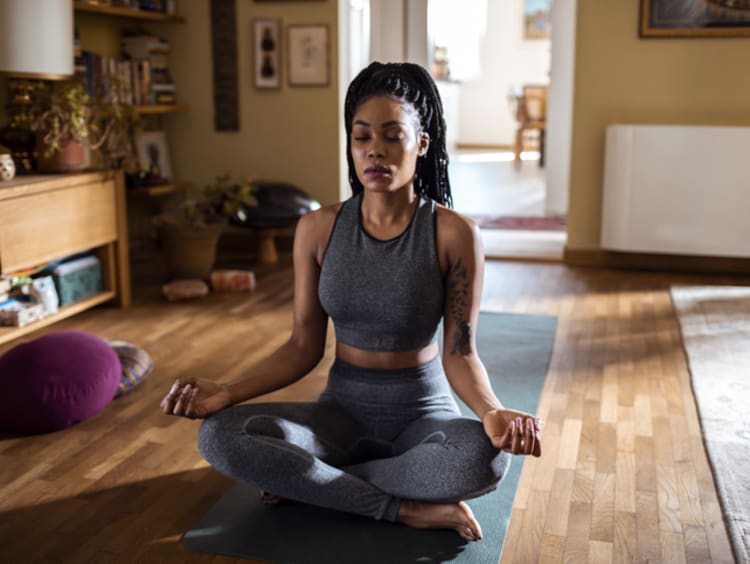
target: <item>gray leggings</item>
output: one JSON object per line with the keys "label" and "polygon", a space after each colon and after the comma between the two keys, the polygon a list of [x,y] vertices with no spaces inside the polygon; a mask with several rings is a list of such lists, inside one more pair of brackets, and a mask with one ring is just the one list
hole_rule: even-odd
{"label": "gray leggings", "polygon": [[360,368],[336,359],[331,369],[327,387],[317,401],[306,403],[263,403],[234,406],[211,415],[200,426],[198,447],[205,459],[223,474],[281,497],[324,507],[390,521],[396,521],[401,499],[441,502],[452,502],[476,497],[495,489],[509,466],[510,456],[492,446],[479,421],[461,416],[452,395],[440,361],[436,359],[421,366],[393,371]]}

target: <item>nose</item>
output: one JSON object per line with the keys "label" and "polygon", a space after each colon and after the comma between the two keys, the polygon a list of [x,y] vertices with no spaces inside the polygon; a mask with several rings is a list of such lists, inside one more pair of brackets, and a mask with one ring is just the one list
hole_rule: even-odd
{"label": "nose", "polygon": [[382,141],[376,137],[372,139],[367,151],[367,157],[371,159],[381,158],[385,156],[385,152],[384,147]]}

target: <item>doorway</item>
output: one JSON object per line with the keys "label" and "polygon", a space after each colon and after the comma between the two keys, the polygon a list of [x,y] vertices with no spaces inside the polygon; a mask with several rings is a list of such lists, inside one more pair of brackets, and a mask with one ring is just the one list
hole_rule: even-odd
{"label": "doorway", "polygon": [[[487,256],[561,259],[566,237],[564,220],[567,210],[570,145],[576,0],[441,0],[380,0],[376,2],[366,2],[370,33],[364,51],[370,53],[366,60],[417,62],[430,69],[438,84],[447,120],[453,190],[456,210],[481,220]],[[549,84],[548,127],[545,145],[545,164],[539,167],[539,145],[530,134],[519,163],[513,164],[516,124],[513,97],[525,84]],[[362,53],[362,35],[354,34],[346,38],[340,36],[341,52]],[[341,73],[343,88],[353,76]],[[442,13],[443,26],[430,21]],[[348,29],[351,25],[343,20],[340,28]],[[547,36],[550,28],[554,30],[551,39]]]}

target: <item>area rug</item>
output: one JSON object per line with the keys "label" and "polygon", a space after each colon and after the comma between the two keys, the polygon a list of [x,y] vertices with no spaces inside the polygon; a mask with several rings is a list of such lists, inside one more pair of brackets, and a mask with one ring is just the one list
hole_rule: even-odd
{"label": "area rug", "polygon": [[[398,524],[386,523],[307,505],[287,502],[275,507],[262,506],[258,489],[239,484],[232,487],[184,537],[183,542],[193,550],[285,564],[422,564],[449,562],[460,564],[498,564],[523,463],[523,457],[515,457],[505,478],[496,491],[468,502],[481,525],[484,537],[481,541],[469,543],[461,539],[455,532],[446,530],[417,530]],[[478,348],[499,397],[506,406],[530,412],[536,412],[554,341],[556,317],[481,313],[477,335]],[[469,410],[459,401],[463,413],[469,414]]]}
{"label": "area rug", "polygon": [[475,221],[476,221],[480,228],[485,229],[512,230],[541,231],[566,231],[566,223],[565,218],[556,216],[496,216],[490,215],[468,214]]}
{"label": "area rug", "polygon": [[750,562],[750,409],[750,287],[709,286],[705,287],[671,287],[671,294],[681,329],[705,443],[737,562]]}

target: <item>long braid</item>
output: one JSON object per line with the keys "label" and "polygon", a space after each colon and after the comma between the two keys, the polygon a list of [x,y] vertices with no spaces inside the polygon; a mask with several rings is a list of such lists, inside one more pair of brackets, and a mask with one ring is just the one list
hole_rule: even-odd
{"label": "long braid", "polygon": [[436,85],[427,71],[421,66],[411,63],[384,63],[374,62],[359,73],[351,83],[348,89],[345,102],[345,124],[347,136],[347,156],[349,180],[353,193],[358,194],[363,191],[363,187],[356,174],[351,152],[352,121],[358,107],[367,99],[376,95],[389,95],[412,105],[419,115],[421,128],[431,137],[427,153],[417,159],[414,186],[417,194],[426,196],[441,204],[451,207],[453,203],[448,172],[448,155],[446,145],[446,126],[443,114],[443,107]]}

